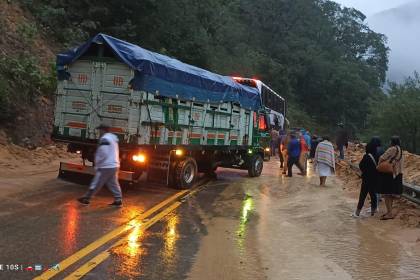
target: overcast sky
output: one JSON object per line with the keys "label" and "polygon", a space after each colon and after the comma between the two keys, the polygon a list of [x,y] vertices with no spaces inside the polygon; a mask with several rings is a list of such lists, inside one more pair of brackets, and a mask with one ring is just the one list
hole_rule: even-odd
{"label": "overcast sky", "polygon": [[[413,0],[333,0],[336,2],[348,7],[353,7],[363,12],[366,16],[370,16],[379,12],[399,6],[405,3],[412,2]],[[420,1],[420,0],[414,0],[415,1]]]}

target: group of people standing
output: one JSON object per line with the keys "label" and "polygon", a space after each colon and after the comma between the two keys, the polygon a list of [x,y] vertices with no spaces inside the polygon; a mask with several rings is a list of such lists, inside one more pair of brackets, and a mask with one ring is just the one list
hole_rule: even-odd
{"label": "group of people standing", "polygon": [[[361,212],[368,193],[370,195],[371,203],[370,215],[373,216],[378,212],[378,205],[381,198],[385,199],[386,213],[381,216],[382,220],[394,219],[392,211],[394,200],[402,194],[403,186],[403,176],[402,172],[403,162],[403,153],[400,142],[400,138],[396,135],[391,138],[389,148],[385,150],[379,137],[373,137],[366,146],[365,154],[359,164],[362,181],[358,204],[356,211],[351,215],[357,218],[361,217]],[[288,131],[272,131],[271,153],[274,157],[278,148],[280,160],[280,167],[283,173],[289,177],[293,177],[292,166],[296,166],[300,171],[299,175],[305,176],[307,172],[307,165],[308,159],[314,163],[314,167],[320,178],[320,185],[325,186],[327,177],[332,176],[335,172],[335,151],[334,146],[328,137],[319,137],[315,135],[310,136],[309,132],[304,129]],[[345,158],[344,149],[348,147],[348,134],[340,123],[335,141],[340,160]]]}
{"label": "group of people standing", "polygon": [[403,188],[403,176],[402,172],[403,164],[403,153],[400,142],[400,138],[394,135],[391,139],[389,148],[385,151],[381,144],[379,137],[373,137],[370,142],[366,145],[365,153],[359,164],[359,167],[362,173],[362,181],[358,204],[356,211],[351,215],[356,218],[361,217],[361,212],[368,192],[371,200],[371,207],[370,212],[373,217],[378,211],[378,205],[380,197],[384,197],[386,209],[386,213],[381,216],[381,220],[386,220],[395,218],[392,212],[394,200],[402,194]]}

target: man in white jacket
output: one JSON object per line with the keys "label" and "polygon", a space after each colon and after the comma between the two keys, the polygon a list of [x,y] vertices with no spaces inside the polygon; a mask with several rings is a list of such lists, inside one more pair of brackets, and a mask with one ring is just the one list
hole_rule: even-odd
{"label": "man in white jacket", "polygon": [[97,150],[96,150],[94,163],[95,169],[95,175],[86,194],[77,200],[84,205],[88,205],[92,196],[97,193],[105,184],[114,196],[114,202],[109,205],[121,207],[122,205],[122,194],[118,179],[118,171],[120,166],[118,140],[117,136],[109,132],[110,127],[106,125],[102,124],[97,128],[100,133],[100,137]]}

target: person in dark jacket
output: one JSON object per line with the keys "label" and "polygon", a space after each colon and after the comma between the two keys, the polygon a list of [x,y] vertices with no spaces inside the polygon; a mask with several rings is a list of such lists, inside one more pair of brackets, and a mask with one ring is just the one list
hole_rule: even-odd
{"label": "person in dark jacket", "polygon": [[366,147],[366,152],[359,164],[359,167],[362,173],[362,181],[359,199],[356,211],[354,212],[352,216],[357,218],[359,217],[368,193],[369,193],[371,201],[371,216],[374,216],[377,210],[377,196],[375,192],[378,181],[378,173],[376,169],[377,165],[377,161],[374,156],[378,147],[374,143],[370,142]]}
{"label": "person in dark jacket", "polygon": [[[385,151],[381,143],[380,137],[378,136],[373,136],[368,145],[371,145],[372,151],[376,152],[373,155],[376,162],[377,163],[379,162],[379,158],[383,155]],[[378,212],[379,206],[381,199],[380,193],[379,195],[377,192],[376,197],[377,195],[377,207],[376,212]],[[369,208],[368,211],[366,212],[369,212]]]}
{"label": "person in dark jacket", "polygon": [[292,169],[293,165],[295,165],[299,168],[301,172],[300,174],[304,175],[304,170],[299,161],[301,150],[301,145],[295,134],[291,134],[291,139],[287,147],[288,159],[287,163],[288,171],[287,177],[292,177]]}
{"label": "person in dark jacket", "polygon": [[315,156],[315,152],[318,145],[321,142],[322,138],[321,140],[318,136],[314,135],[313,134],[311,141],[310,155],[309,157],[312,163],[312,159],[313,160]]}
{"label": "person in dark jacket", "polygon": [[344,127],[344,124],[340,123],[339,126],[339,128],[337,132],[336,140],[336,144],[339,151],[339,155],[340,159],[344,160],[344,147],[348,148],[348,134]]}
{"label": "person in dark jacket", "polygon": [[379,163],[379,158],[383,155],[385,151],[381,143],[381,141],[379,137],[378,136],[373,136],[370,142],[372,146],[373,145],[375,150],[374,157],[377,163],[378,161]]}

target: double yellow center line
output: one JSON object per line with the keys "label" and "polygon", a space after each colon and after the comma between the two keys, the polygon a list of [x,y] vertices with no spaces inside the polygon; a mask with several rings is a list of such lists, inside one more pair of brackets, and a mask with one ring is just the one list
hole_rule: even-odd
{"label": "double yellow center line", "polygon": [[[45,280],[50,279],[70,266],[74,264],[94,251],[112,240],[139,225],[143,231],[148,228],[181,205],[180,199],[191,195],[199,190],[199,188],[195,188],[193,189],[180,191],[151,208],[145,212],[130,220],[130,221],[106,234],[62,261],[58,264],[59,270],[50,269],[46,271],[39,276],[35,277],[34,280]],[[100,253],[80,267],[64,279],[80,279],[110,256],[110,250],[115,247],[124,243],[126,239],[122,238]],[[146,220],[156,212],[160,212],[151,218],[152,219]]]}

